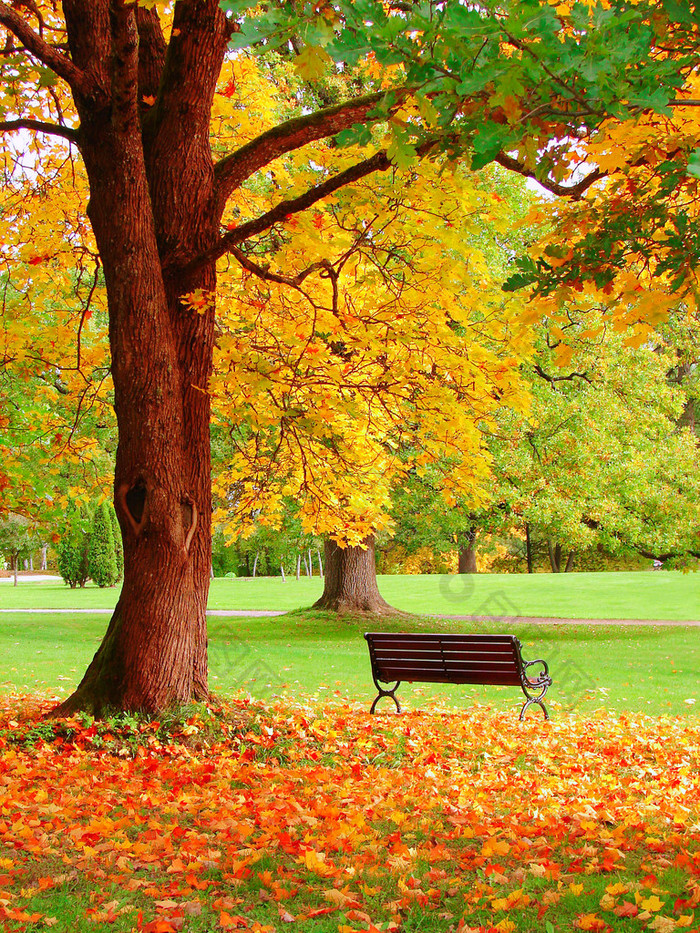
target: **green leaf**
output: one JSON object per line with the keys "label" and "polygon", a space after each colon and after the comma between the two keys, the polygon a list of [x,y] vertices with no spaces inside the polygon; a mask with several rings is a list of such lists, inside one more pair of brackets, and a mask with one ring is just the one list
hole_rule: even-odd
{"label": "green leaf", "polygon": [[643,93],[631,94],[628,98],[629,104],[644,109],[650,109],[669,116],[673,113],[669,105],[669,96],[667,91],[662,88],[657,88],[653,90],[649,89]]}
{"label": "green leaf", "polygon": [[508,128],[495,123],[488,123],[479,129],[473,141],[473,153],[471,163],[471,168],[476,171],[491,162],[503,148],[508,136]]}
{"label": "green leaf", "polygon": [[687,174],[700,179],[700,147],[697,147],[691,154],[688,161]]}
{"label": "green leaf", "polygon": [[352,146],[365,146],[370,144],[372,140],[371,127],[364,124],[354,124],[353,126],[337,134],[335,138],[337,145],[341,148]]}

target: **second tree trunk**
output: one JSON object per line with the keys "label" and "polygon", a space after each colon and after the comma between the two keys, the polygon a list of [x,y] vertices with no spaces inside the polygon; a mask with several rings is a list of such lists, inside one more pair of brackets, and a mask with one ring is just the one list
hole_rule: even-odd
{"label": "second tree trunk", "polygon": [[323,609],[336,612],[348,612],[392,613],[392,609],[379,592],[376,577],[374,537],[365,538],[361,546],[341,548],[336,542],[329,540],[325,541],[325,567],[324,590],[321,598],[314,604],[313,609]]}

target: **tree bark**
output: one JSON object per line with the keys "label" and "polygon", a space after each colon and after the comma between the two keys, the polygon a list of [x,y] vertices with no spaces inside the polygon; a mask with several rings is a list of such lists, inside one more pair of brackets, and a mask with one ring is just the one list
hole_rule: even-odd
{"label": "tree bark", "polygon": [[362,546],[341,548],[335,541],[327,540],[324,545],[325,569],[323,596],[311,607],[339,613],[368,613],[383,614],[396,612],[383,598],[378,589],[376,575],[374,538],[370,536],[363,541]]}
{"label": "tree bark", "polygon": [[471,526],[464,534],[459,536],[458,540],[460,547],[458,554],[458,573],[478,573],[476,554],[476,545],[477,529]]}

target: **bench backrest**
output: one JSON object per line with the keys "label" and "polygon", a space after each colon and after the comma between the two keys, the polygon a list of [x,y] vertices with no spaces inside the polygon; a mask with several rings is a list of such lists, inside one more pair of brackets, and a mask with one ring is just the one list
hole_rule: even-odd
{"label": "bench backrest", "polygon": [[388,683],[392,681],[508,685],[521,685],[523,672],[519,641],[512,635],[383,633],[364,633],[369,647],[373,673],[376,679]]}

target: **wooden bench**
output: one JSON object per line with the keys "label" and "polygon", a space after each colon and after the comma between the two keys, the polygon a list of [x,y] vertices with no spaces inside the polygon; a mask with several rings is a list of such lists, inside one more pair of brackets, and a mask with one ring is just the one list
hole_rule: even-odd
{"label": "wooden bench", "polygon": [[[520,713],[520,721],[531,704],[538,704],[542,709],[546,720],[550,717],[542,700],[552,682],[546,662],[542,660],[523,661],[520,641],[514,635],[393,633],[365,632],[370,654],[373,680],[379,692],[369,712],[374,713],[378,701],[385,696],[393,699],[399,713],[401,709],[395,694],[401,682],[510,685],[521,687],[526,698]],[[534,677],[528,676],[527,669],[537,664],[543,667]],[[379,683],[395,683],[391,689],[384,689]]]}

